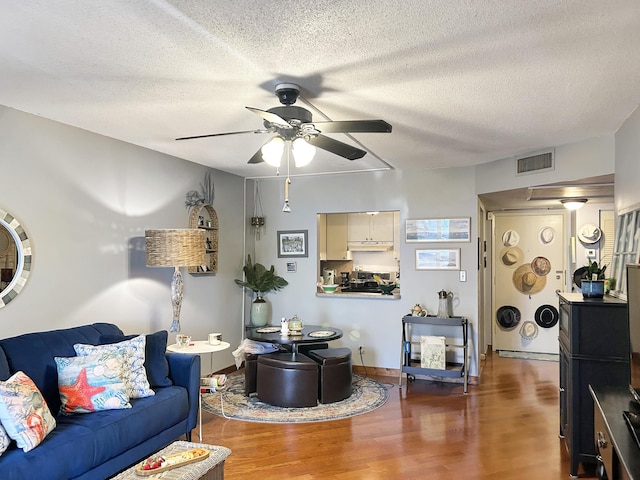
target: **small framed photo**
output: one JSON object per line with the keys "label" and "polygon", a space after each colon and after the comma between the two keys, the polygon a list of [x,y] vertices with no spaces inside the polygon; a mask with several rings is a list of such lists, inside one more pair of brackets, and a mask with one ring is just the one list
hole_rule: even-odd
{"label": "small framed photo", "polygon": [[286,265],[286,271],[291,273],[295,273],[297,270],[297,263],[295,262],[287,262]]}
{"label": "small framed photo", "polygon": [[460,270],[460,249],[416,249],[415,254],[415,266],[416,270]]}
{"label": "small framed photo", "polygon": [[308,257],[308,230],[292,230],[290,231],[277,231],[278,258]]}

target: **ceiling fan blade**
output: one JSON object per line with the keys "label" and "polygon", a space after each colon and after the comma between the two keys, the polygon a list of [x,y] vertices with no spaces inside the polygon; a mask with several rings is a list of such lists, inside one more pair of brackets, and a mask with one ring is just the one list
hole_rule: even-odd
{"label": "ceiling fan blade", "polygon": [[270,112],[251,107],[245,107],[250,111],[258,115],[268,122],[284,128],[293,128],[287,121],[278,115]]}
{"label": "ceiling fan blade", "polygon": [[342,121],[320,122],[311,122],[316,128],[318,130],[323,133],[356,133],[360,132],[381,133],[388,133],[392,131],[392,126],[383,120],[355,120],[351,121]]}
{"label": "ceiling fan blade", "polygon": [[186,140],[202,138],[221,136],[232,135],[251,133],[270,133],[266,130],[248,130],[244,131],[241,131],[221,133],[200,135],[183,137],[176,138],[175,140]]}
{"label": "ceiling fan blade", "polygon": [[322,135],[311,137],[306,141],[314,146],[325,150],[350,160],[355,160],[361,158],[366,155],[367,152],[347,144]]}
{"label": "ceiling fan blade", "polygon": [[247,163],[250,164],[255,164],[259,163],[264,162],[264,160],[262,154],[261,148],[257,150],[257,151],[250,159]]}

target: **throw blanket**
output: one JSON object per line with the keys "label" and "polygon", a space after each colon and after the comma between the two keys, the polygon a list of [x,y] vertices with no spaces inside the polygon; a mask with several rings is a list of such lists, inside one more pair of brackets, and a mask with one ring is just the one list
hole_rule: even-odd
{"label": "throw blanket", "polygon": [[237,349],[232,352],[235,359],[235,363],[238,370],[246,357],[246,353],[261,354],[275,352],[279,350],[280,346],[277,344],[253,341],[248,339],[244,339]]}

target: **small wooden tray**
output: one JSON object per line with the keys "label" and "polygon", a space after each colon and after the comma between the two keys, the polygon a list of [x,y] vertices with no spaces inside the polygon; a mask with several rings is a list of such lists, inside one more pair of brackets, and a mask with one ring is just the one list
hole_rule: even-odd
{"label": "small wooden tray", "polygon": [[[143,466],[147,459],[135,467],[135,474],[139,476],[149,476],[154,475],[176,468],[180,467],[209,458],[210,450],[203,448],[195,448],[193,449],[169,455],[164,457],[167,463],[172,463],[165,466],[154,469],[144,470]],[[186,458],[190,453],[197,454],[192,458]]]}

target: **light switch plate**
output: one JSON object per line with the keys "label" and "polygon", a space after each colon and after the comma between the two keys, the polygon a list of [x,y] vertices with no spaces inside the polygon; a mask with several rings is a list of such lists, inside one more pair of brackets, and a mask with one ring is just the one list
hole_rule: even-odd
{"label": "light switch plate", "polygon": [[464,270],[460,270],[459,273],[459,281],[462,282],[466,282],[466,271]]}

